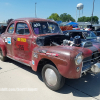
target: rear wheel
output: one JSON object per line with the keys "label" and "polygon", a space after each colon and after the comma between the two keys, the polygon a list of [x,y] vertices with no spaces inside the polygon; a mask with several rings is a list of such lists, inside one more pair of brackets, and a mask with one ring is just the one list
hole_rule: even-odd
{"label": "rear wheel", "polygon": [[5,55],[4,57],[1,47],[0,50],[0,58],[2,61],[6,61],[7,58],[6,57]]}
{"label": "rear wheel", "polygon": [[64,77],[60,75],[59,71],[55,68],[56,67],[51,64],[47,64],[43,67],[42,72],[42,76],[44,83],[45,81],[46,86],[52,90],[58,90],[63,86],[65,82],[65,78]]}

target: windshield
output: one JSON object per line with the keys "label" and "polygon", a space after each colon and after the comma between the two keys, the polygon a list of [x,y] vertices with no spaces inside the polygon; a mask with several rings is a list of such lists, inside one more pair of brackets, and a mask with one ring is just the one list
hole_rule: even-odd
{"label": "windshield", "polygon": [[32,22],[32,27],[35,33],[35,34],[39,35],[37,34],[41,34],[54,33],[60,33],[61,34],[62,33],[58,25],[54,23],[50,22],[34,22],[33,24]]}
{"label": "windshield", "polygon": [[91,31],[87,31],[89,32],[83,32],[83,33],[87,40],[88,39],[92,39],[96,38],[96,35]]}

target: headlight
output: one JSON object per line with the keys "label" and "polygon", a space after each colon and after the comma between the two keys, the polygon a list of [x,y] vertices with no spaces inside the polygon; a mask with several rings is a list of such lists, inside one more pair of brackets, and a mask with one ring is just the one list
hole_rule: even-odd
{"label": "headlight", "polygon": [[76,65],[79,65],[82,61],[82,53],[80,53],[75,57],[75,61]]}

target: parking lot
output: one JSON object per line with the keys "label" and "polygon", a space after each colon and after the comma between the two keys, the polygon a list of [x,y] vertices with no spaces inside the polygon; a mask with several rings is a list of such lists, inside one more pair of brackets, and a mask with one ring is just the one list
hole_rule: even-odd
{"label": "parking lot", "polygon": [[55,92],[47,88],[43,82],[41,76],[41,74],[37,72],[35,72],[29,67],[12,60],[9,59],[7,62],[4,62],[0,61],[0,100],[100,100],[100,74],[96,75],[90,74],[86,74],[88,75],[81,77],[83,78],[77,79],[72,80],[70,79],[66,79],[66,83],[64,87],[60,90]]}

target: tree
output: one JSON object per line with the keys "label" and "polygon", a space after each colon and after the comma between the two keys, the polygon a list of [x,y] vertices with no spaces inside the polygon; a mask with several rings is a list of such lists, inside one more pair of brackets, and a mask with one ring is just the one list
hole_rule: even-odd
{"label": "tree", "polygon": [[84,16],[79,18],[78,17],[78,22],[86,22],[87,18]]}
{"label": "tree", "polygon": [[59,19],[59,15],[56,13],[52,13],[51,16],[50,16],[46,19],[52,19],[56,21],[57,21],[61,20]]}
{"label": "tree", "polygon": [[73,21],[74,23],[75,20],[70,14],[64,13],[59,16],[57,13],[52,13],[51,16],[50,16],[46,19],[52,19],[56,21],[60,21],[64,22],[68,21],[66,22]]}
{"label": "tree", "polygon": [[13,20],[15,19],[10,18],[12,19],[8,19],[7,21],[7,25]]}
{"label": "tree", "polygon": [[[83,16],[83,17],[78,18],[78,22],[91,22],[92,15],[91,17],[87,17]],[[98,23],[99,18],[97,16],[93,16],[92,22],[94,23]]]}
{"label": "tree", "polygon": [[74,23],[75,20],[70,14],[64,13],[60,15],[60,20],[64,22],[65,22],[68,21],[66,22],[73,21]]}
{"label": "tree", "polygon": [[99,18],[97,16],[93,16],[93,23],[99,23]]}

